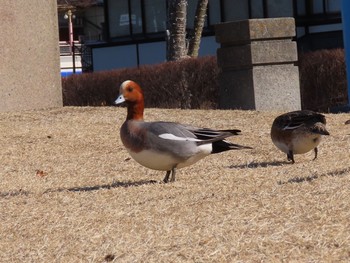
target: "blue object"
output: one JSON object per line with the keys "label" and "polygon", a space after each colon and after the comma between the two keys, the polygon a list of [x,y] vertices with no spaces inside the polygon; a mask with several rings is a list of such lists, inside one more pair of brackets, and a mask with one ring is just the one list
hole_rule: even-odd
{"label": "blue object", "polygon": [[74,71],[61,71],[61,77],[67,77],[73,74],[81,74],[82,72],[81,70],[77,71],[74,73],[72,72]]}
{"label": "blue object", "polygon": [[345,57],[347,77],[348,103],[348,107],[350,107],[350,87],[349,89],[350,83],[350,1],[348,0],[342,0],[342,17],[343,35],[344,45]]}

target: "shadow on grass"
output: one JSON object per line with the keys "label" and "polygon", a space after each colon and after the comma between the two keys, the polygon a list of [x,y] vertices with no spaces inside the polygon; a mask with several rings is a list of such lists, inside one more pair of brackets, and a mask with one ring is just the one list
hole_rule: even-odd
{"label": "shadow on grass", "polygon": [[342,169],[341,169],[317,175],[318,174],[301,177],[295,177],[290,179],[286,181],[278,181],[278,184],[281,185],[295,183],[311,182],[312,181],[318,179],[322,177],[329,176],[342,176],[348,173],[350,173],[350,167]]}
{"label": "shadow on grass", "polygon": [[[128,188],[126,187],[130,187],[137,186],[160,183],[158,181],[152,180],[141,180],[143,181],[129,182],[116,182],[109,184],[98,185],[92,186],[70,187],[71,188],[58,188],[48,189],[42,193],[44,194],[48,193],[61,192],[67,191],[70,192],[84,192],[95,191],[105,189],[109,189],[121,187]],[[3,192],[0,192],[0,198],[14,197],[19,196],[28,196],[34,193],[20,189],[19,190],[15,190]]]}
{"label": "shadow on grass", "polygon": [[16,190],[4,192],[0,192],[0,198],[10,197],[23,196],[27,196],[31,193],[22,189],[18,189],[20,190]]}
{"label": "shadow on grass", "polygon": [[145,185],[158,183],[158,181],[152,180],[141,180],[143,181],[129,182],[116,182],[109,184],[100,185],[92,186],[84,186],[67,188],[63,188],[49,189],[43,192],[45,195],[46,193],[61,192],[65,191],[72,192],[84,192],[95,191],[99,190],[117,188],[122,187],[126,188],[129,187]]}
{"label": "shadow on grass", "polygon": [[227,167],[230,168],[238,168],[242,169],[247,168],[261,168],[259,167],[265,168],[271,166],[282,166],[286,164],[290,164],[290,162],[284,161],[274,161],[272,162],[253,162],[245,164],[237,165],[232,165]]}

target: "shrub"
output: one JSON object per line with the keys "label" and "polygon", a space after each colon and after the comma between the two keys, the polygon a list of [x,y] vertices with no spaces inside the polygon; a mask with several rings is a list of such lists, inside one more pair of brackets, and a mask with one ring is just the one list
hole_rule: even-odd
{"label": "shrub", "polygon": [[[218,77],[219,71],[215,56],[209,56],[204,58],[188,59],[176,62],[168,62],[155,65],[142,66],[138,68],[130,68],[110,71],[89,73],[74,75],[62,79],[64,106],[103,106],[112,105],[119,92],[119,85],[125,80],[130,79],[139,83],[144,90],[146,107],[174,108],[192,108],[213,109],[218,108],[218,98],[219,90]],[[343,49],[335,49],[331,50],[322,50],[299,55],[300,86],[301,90],[302,108],[318,111],[327,112],[333,107],[347,104],[347,88],[344,53]]]}
{"label": "shrub", "polygon": [[346,71],[344,53],[344,49],[334,49],[330,50],[320,50],[299,55],[299,63],[300,81],[302,104],[302,108],[318,111],[329,112],[330,108],[347,104],[347,90]]}
{"label": "shrub", "polygon": [[78,75],[73,75],[62,79],[64,106],[101,106],[112,105],[119,92],[119,87],[122,82],[128,79],[134,80],[140,84],[143,89],[145,96],[145,103],[146,107],[176,108],[217,108],[218,88],[218,84],[217,80],[218,70],[216,58],[211,56],[195,59],[186,59],[181,61],[164,63],[153,65],[142,66],[138,68],[131,68],[102,72],[86,73]]}

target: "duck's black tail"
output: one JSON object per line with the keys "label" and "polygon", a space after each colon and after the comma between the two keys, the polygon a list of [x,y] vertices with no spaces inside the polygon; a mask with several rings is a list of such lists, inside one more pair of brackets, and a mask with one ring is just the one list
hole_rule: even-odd
{"label": "duck's black tail", "polygon": [[240,145],[239,144],[235,144],[228,142],[224,140],[219,140],[221,141],[216,141],[212,143],[212,154],[218,153],[230,150],[251,149],[252,149],[252,147]]}

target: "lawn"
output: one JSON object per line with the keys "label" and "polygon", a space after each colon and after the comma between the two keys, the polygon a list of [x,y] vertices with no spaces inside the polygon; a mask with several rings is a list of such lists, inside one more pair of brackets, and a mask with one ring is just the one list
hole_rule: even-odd
{"label": "lawn", "polygon": [[252,150],[233,151],[210,156],[192,166],[178,170],[176,183],[161,184],[165,173],[144,168],[130,158],[119,139],[119,129],[126,116],[126,108],[102,107],[66,107],[61,109],[0,113],[0,258],[2,262],[233,262],[270,262],[274,261],[297,262],[346,262],[350,257],[350,126],[343,123],[350,118],[347,114],[326,114],[328,131],[332,134],[324,138],[319,147],[319,158],[313,161],[313,152],[302,155],[295,155],[295,165],[288,163],[285,154],[277,150],[271,141],[269,133],[272,121],[280,112],[201,110],[146,109],[145,119],[150,120],[167,120],[220,129],[235,128],[242,130],[242,135],[229,138],[234,142],[253,147]]}

